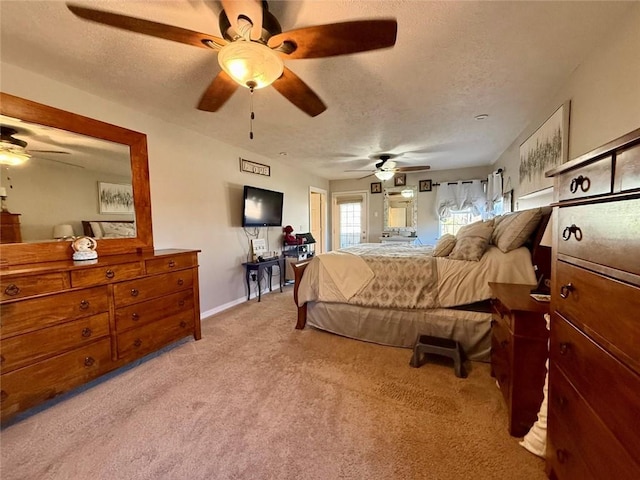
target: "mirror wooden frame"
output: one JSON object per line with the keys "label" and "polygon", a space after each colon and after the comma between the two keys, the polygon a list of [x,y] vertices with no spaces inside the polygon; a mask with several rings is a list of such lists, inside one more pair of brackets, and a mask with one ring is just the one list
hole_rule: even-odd
{"label": "mirror wooden frame", "polygon": [[[100,256],[134,253],[143,253],[153,251],[153,243],[147,145],[146,135],[84,116],[41,104],[2,92],[0,92],[0,113],[26,122],[35,123],[129,146],[130,152],[136,228],[137,236],[133,238],[105,239],[99,241],[97,250]],[[69,241],[47,242],[0,244],[0,267],[5,268],[16,265],[65,260],[70,260],[73,253]]]}

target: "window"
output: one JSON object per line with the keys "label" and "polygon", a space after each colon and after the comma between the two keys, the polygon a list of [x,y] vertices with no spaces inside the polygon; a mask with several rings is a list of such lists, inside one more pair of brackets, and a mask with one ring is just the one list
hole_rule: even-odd
{"label": "window", "polygon": [[340,244],[339,248],[343,248],[360,243],[361,228],[361,218],[362,214],[360,201],[355,203],[339,203],[340,217]]}
{"label": "window", "polygon": [[483,219],[480,215],[474,215],[469,208],[465,210],[457,211],[451,211],[449,217],[442,219],[440,219],[439,224],[440,236],[447,234],[451,234],[456,235],[459,229],[464,226]]}

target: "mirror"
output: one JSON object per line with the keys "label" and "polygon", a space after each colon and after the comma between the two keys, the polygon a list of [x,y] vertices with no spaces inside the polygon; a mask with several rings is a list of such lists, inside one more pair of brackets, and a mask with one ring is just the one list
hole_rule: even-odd
{"label": "mirror", "polygon": [[411,234],[417,231],[417,186],[385,187],[384,194],[384,232],[395,233],[400,234],[407,233]]}
{"label": "mirror", "polygon": [[[26,150],[31,156],[23,166],[0,166],[2,177],[0,183],[6,194],[6,209],[15,217],[20,216],[21,243],[1,243],[0,248],[0,262],[11,265],[47,261],[71,259],[70,242],[53,240],[55,229],[69,224],[74,235],[83,235],[82,221],[122,221],[135,226],[131,237],[99,238],[97,250],[100,256],[153,250],[146,136],[143,134],[10,95],[0,93],[0,110],[2,125],[17,130],[13,137],[27,142]],[[116,203],[109,202],[115,197]]]}

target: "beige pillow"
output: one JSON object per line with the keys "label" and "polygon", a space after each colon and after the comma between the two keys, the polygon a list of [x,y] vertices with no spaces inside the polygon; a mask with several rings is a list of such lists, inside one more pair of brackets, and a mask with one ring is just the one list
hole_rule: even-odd
{"label": "beige pillow", "polygon": [[538,225],[542,217],[541,208],[536,208],[507,214],[501,217],[496,223],[491,240],[502,252],[506,253],[522,246],[532,234]]}
{"label": "beige pillow", "polygon": [[456,242],[454,247],[448,258],[459,260],[479,261],[487,247],[493,231],[493,221],[484,222],[480,221],[465,226],[461,228],[456,236]]}
{"label": "beige pillow", "polygon": [[451,234],[444,234],[438,241],[435,247],[433,252],[433,256],[438,257],[445,257],[449,255],[453,249],[456,243],[456,237]]}

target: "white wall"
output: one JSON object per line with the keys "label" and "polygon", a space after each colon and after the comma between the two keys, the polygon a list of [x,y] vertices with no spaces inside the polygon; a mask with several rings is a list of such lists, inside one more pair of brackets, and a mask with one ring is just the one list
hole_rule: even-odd
{"label": "white wall", "polygon": [[[1,91],[147,134],[148,145],[154,243],[156,249],[171,248],[200,249],[200,289],[201,309],[203,313],[212,313],[247,298],[242,264],[247,258],[250,243],[241,225],[242,187],[246,184],[284,192],[284,222],[307,231],[309,227],[308,191],[310,186],[328,190],[329,184],[326,179],[284,165],[277,160],[260,156],[217,141],[174,124],[163,121],[12,65],[1,63]],[[239,156],[272,166],[270,177],[239,172]],[[261,229],[261,237],[265,238],[268,232],[270,250],[280,249],[282,232],[280,228]]]}
{"label": "white wall", "polygon": [[[505,168],[505,179],[510,176],[515,190],[516,200],[520,194],[518,182],[519,160],[519,146],[562,104],[567,100],[571,100],[571,113],[569,133],[569,160],[585,153],[640,127],[640,2],[630,9],[628,13],[608,35],[603,37],[600,43],[556,92],[549,92],[549,101],[541,107],[537,116],[531,119],[530,124],[500,157],[495,161],[494,168]],[[537,204],[549,203],[552,198],[548,195],[518,202],[518,208],[529,208]]]}

